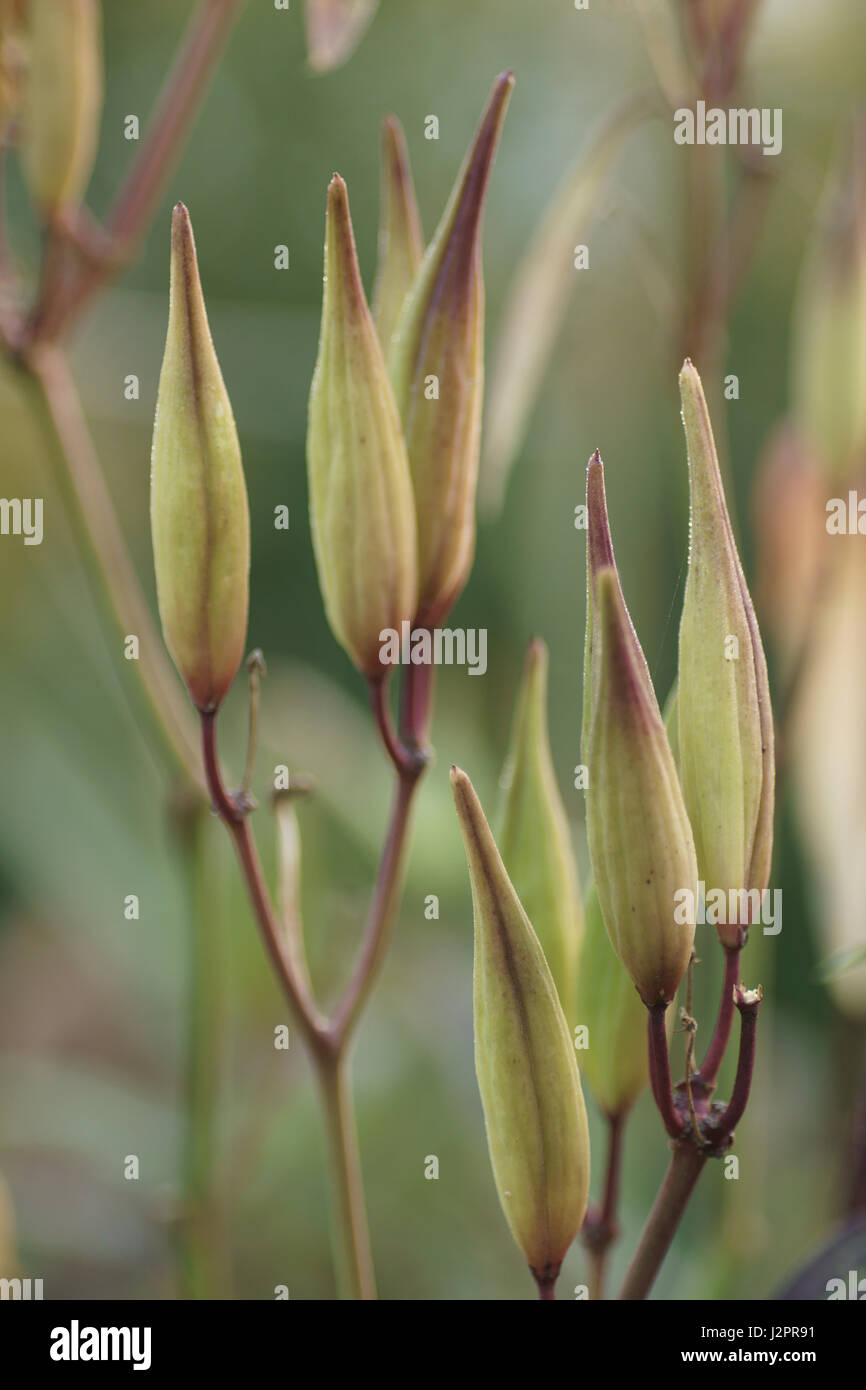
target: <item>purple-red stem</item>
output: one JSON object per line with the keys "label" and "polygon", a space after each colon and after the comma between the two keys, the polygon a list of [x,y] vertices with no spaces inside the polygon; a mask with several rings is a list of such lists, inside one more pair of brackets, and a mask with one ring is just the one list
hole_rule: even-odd
{"label": "purple-red stem", "polygon": [[608,1144],[604,1191],[600,1209],[588,1215],[584,1226],[583,1239],[590,1256],[590,1296],[593,1301],[603,1298],[604,1282],[609,1249],[619,1234],[617,1218],[618,1197],[624,1132],[628,1110],[607,1115],[608,1133]]}
{"label": "purple-red stem", "polygon": [[725,947],[725,971],[719,1010],[714,1032],[703,1063],[699,1071],[700,1080],[707,1086],[714,1086],[729,1041],[734,1011],[734,999],[740,967],[741,948],[729,948]]}
{"label": "purple-red stem", "polygon": [[760,989],[754,1002],[745,1003],[741,990],[736,993],[736,1005],[741,1017],[740,1045],[734,1086],[729,1103],[719,1119],[713,1126],[713,1132],[724,1138],[732,1135],[746,1108],[750,1092],[754,1067],[757,1019],[760,996]]}
{"label": "purple-red stem", "polygon": [[681,1134],[684,1126],[675,1109],[672,1089],[665,1018],[668,1004],[656,1004],[648,1009],[648,1038],[650,1081],[654,1098],[669,1136],[675,1139]]}
{"label": "purple-red stem", "polygon": [[642,1300],[647,1296],[670,1246],[689,1200],[708,1156],[688,1140],[674,1143],[670,1165],[642,1236],[641,1241],[628,1269],[619,1297],[624,1301]]}
{"label": "purple-red stem", "polygon": [[248,808],[229,793],[225,787],[220,769],[216,741],[216,711],[201,712],[202,752],[206,779],[214,808],[232,837],[250,900],[266,949],[289,1002],[307,1041],[314,1053],[334,1051],[325,1020],[319,1014],[302,983],[297,978],[282,945],[280,928],[269,896],[257,850],[248,819]]}
{"label": "purple-red stem", "polygon": [[50,278],[44,286],[42,295],[27,331],[28,339],[54,337],[131,254],[154,211],[162,189],[173,168],[245,0],[200,0],[157,104],[138,155],[117,196],[107,221],[107,248],[101,255],[89,256],[79,276],[62,291]]}
{"label": "purple-red stem", "polygon": [[732,1141],[734,1128],[744,1113],[748,1101],[754,1064],[757,1017],[762,994],[758,988],[755,998],[747,1002],[742,991],[737,991],[736,1006],[741,1016],[741,1034],[737,1073],[731,1100],[717,1122],[704,1128],[702,1144],[691,1134],[674,1141],[670,1165],[637,1250],[630,1265],[620,1293],[620,1300],[639,1300],[647,1296],[668,1250],[707,1158],[722,1151]]}

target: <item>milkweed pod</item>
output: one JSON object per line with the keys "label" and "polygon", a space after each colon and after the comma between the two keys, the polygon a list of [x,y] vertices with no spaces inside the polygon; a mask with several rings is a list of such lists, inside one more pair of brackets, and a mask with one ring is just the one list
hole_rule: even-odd
{"label": "milkweed pod", "polygon": [[480,245],[481,223],[487,185],[513,80],[510,72],[498,77],[453,192],[399,318],[388,361],[406,439],[414,491],[419,547],[419,625],[433,627],[449,611],[465,584],[472,562],[475,540],[475,499],[479,460],[483,373],[484,295]]}
{"label": "milkweed pod", "polygon": [[452,767],[451,781],[465,846],[471,882],[475,924],[474,1014],[476,1067],[495,1182],[507,1222],[540,1287],[554,1283],[565,1254],[583,1222],[587,1201],[589,1177],[589,1137],[575,1051],[544,953],[507,874],[472,784],[464,772]]}
{"label": "milkweed pod", "polygon": [[507,871],[538,936],[567,1017],[572,1013],[576,962],[583,926],[583,917],[576,862],[566,815],[558,788],[550,750],[547,711],[548,650],[539,638],[529,644],[517,703],[497,825],[497,839]]}
{"label": "milkweed pod", "polygon": [[318,355],[310,393],[307,450],[312,535],[320,585],[332,631],[359,670],[372,680],[382,675],[380,655],[385,628],[396,631],[415,614],[417,587],[415,519],[406,449],[391,385],[360,278],[345,183],[335,174],[328,189],[324,295]]}
{"label": "milkweed pod", "polygon": [[585,668],[585,712],[583,760],[588,770],[587,827],[590,858],[603,916],[611,942],[647,1007],[671,1001],[689,963],[694,935],[697,877],[694,843],[671,750],[646,663],[626,608],[613,558],[604,494],[603,466],[597,454],[589,462],[587,491],[589,525],[588,557],[587,658]]}
{"label": "milkweed pod", "polygon": [[216,709],[231,686],[243,657],[247,626],[250,549],[249,511],[239,443],[231,406],[212,341],[198,271],[192,227],[186,208],[180,203],[173,209],[169,317],[164,357],[159,382],[152,451],[151,524],[159,608],[165,641],[197,707],[204,712]]}
{"label": "milkweed pod", "polygon": [[[707,407],[698,373],[687,360],[679,376],[690,478],[690,550],[679,642],[679,753],[683,792],[694,833],[699,872],[708,889],[760,893],[767,887],[772,850],[774,797],[774,737],[766,662],[754,611],[740,563],[727,510]],[[741,920],[717,927],[723,945],[734,948],[744,941],[752,902],[742,900]]]}
{"label": "milkweed pod", "polygon": [[578,967],[576,1023],[587,1030],[587,1046],[579,1052],[582,1075],[602,1111],[611,1116],[625,1113],[648,1083],[647,1012],[628,973],[612,947],[606,931],[597,892],[593,883],[585,907],[585,926]]}
{"label": "milkweed pod", "polygon": [[28,71],[25,83],[22,125],[22,151],[24,172],[34,200],[48,214],[64,204],[77,204],[89,180],[96,152],[103,97],[101,10],[97,0],[28,0]]}
{"label": "milkweed pod", "polygon": [[382,124],[382,165],[380,222],[377,272],[373,293],[373,314],[383,351],[387,354],[402,307],[413,284],[424,254],[424,245],[404,134],[399,121],[391,115]]}

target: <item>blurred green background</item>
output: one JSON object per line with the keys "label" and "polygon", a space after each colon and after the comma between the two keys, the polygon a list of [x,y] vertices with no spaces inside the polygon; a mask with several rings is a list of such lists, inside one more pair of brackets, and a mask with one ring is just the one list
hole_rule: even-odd
{"label": "blurred green background", "polygon": [[[375,266],[380,119],[396,112],[406,131],[426,234],[433,230],[494,75],[513,66],[517,82],[489,195],[485,235],[488,361],[513,274],[542,213],[593,125],[618,99],[652,82],[640,28],[625,0],[576,12],[569,0],[439,0],[433,5],[386,0],[350,62],[325,76],[308,71],[300,9],[249,3],[136,266],[91,309],[73,340],[73,368],[137,569],[153,601],[148,515],[149,442],[166,319],[170,205],[181,198],[191,210],[211,324],[243,444],[252,516],[253,560],[249,641],[267,654],[256,832],[269,845],[268,789],[276,762],[315,774],[318,792],[302,809],[305,926],[315,975],[325,997],[336,992],[363,921],[387,814],[389,779],[354,671],[328,631],[317,586],[306,514],[305,411],[318,331],[325,190],[334,169],[346,178],[367,287]],[[480,680],[457,668],[439,672],[434,733],[437,761],[421,791],[404,906],[389,960],[361,1030],[355,1066],[360,1135],[380,1296],[401,1299],[523,1298],[534,1292],[500,1213],[489,1168],[471,1052],[471,900],[446,771],[459,762],[492,812],[524,645],[537,632],[551,647],[551,735],[561,787],[584,867],[583,794],[571,788],[579,753],[585,536],[572,525],[590,451],[601,448],[622,582],[662,699],[672,682],[687,536],[686,471],[676,392],[675,304],[682,275],[682,171],[668,125],[655,120],[634,134],[615,170],[611,211],[589,232],[590,270],[582,271],[500,513],[481,525],[475,569],[452,622],[489,630],[489,672]],[[172,842],[164,779],[132,714],[122,654],[102,629],[35,423],[14,373],[4,366],[0,394],[3,495],[45,497],[45,543],[0,542],[0,769],[0,1168],[12,1197],[23,1269],[45,1280],[45,1297],[172,1297],[182,1141],[189,941],[186,887]],[[842,1210],[841,1188],[863,1030],[840,1019],[819,980],[807,874],[783,801],[774,882],[785,893],[782,936],[749,945],[744,973],[766,985],[757,1091],[738,1135],[739,1182],[711,1164],[657,1284],[658,1297],[769,1297],[829,1234]],[[221,994],[218,1178],[231,1293],[238,1298],[333,1296],[323,1148],[309,1070],[296,1036],[288,1053],[273,1050],[273,1028],[290,1020],[268,970],[221,827],[212,826],[212,956]],[[739,376],[741,397],[724,405],[731,475],[747,570],[753,572],[749,498],[757,457],[788,402],[788,333],[797,273],[839,134],[866,86],[863,12],[859,0],[767,0],[750,46],[745,89],[754,105],[784,108],[784,142],[753,264],[733,314],[725,369]],[[104,5],[107,84],[101,143],[88,201],[103,215],[136,148],[122,137],[126,114],[146,120],[191,6],[143,0]],[[645,1095],[628,1130],[617,1276],[633,1248],[668,1159],[659,1119]],[[17,170],[6,181],[15,250],[26,275],[36,277],[39,241]],[[697,976],[701,1037],[709,1035],[722,963],[708,936]],[[226,710],[225,754],[236,772],[243,761],[245,702],[240,681]],[[585,1255],[575,1246],[563,1270],[561,1298],[585,1277]],[[592,1109],[596,1191],[604,1129]],[[124,920],[124,896],[140,895],[140,921]],[[273,529],[276,505],[290,506],[290,531]],[[124,1180],[124,1158],[139,1155],[140,1180]],[[274,247],[289,246],[290,270],[274,270]],[[439,116],[439,141],[424,140],[424,117]],[[426,895],[439,895],[440,920],[424,919]],[[439,1156],[439,1181],[424,1180],[425,1156]],[[124,399],[124,377],[139,376],[140,399]]]}

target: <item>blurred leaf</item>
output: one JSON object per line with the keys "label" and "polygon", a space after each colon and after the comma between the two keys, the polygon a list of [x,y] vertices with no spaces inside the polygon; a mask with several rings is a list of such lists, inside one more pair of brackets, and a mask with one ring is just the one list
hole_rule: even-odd
{"label": "blurred leaf", "polygon": [[481,479],[481,505],[489,512],[497,511],[502,501],[511,465],[524,439],[530,415],[570,299],[574,281],[573,255],[577,238],[584,238],[598,216],[600,196],[626,139],[636,126],[659,109],[657,96],[642,93],[615,107],[591,133],[576,163],[558,189],[518,269],[512,291],[503,310],[498,333],[499,346],[489,385],[485,445]]}
{"label": "blurred leaf", "polygon": [[856,966],[866,962],[866,944],[850,949],[837,951],[826,957],[819,963],[818,970],[819,978],[825,983],[835,980]]}
{"label": "blurred leaf", "polygon": [[855,1279],[866,1266],[866,1219],[860,1218],[841,1229],[813,1259],[810,1263],[797,1274],[789,1284],[776,1295],[777,1300],[809,1301],[826,1300],[830,1291],[827,1285],[832,1281],[842,1280],[847,1289],[842,1297],[852,1296],[848,1291],[850,1276],[849,1272],[856,1271]]}
{"label": "blurred leaf", "polygon": [[306,0],[305,14],[309,64],[317,72],[331,71],[348,61],[378,9],[378,0]]}

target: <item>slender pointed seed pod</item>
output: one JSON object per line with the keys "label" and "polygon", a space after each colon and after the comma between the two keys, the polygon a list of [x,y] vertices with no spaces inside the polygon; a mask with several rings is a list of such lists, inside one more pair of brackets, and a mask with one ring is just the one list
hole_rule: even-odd
{"label": "slender pointed seed pod", "polygon": [[406,438],[414,490],[419,545],[419,625],[433,627],[446,615],[461,592],[471,567],[475,541],[475,498],[479,459],[483,372],[484,295],[480,243],[482,213],[493,160],[513,81],[511,72],[498,77],[450,199],[398,321],[388,361]]}
{"label": "slender pointed seed pod", "polygon": [[570,1018],[574,997],[576,963],[583,927],[583,915],[574,850],[552,762],[548,733],[547,710],[548,651],[544,642],[535,638],[529,645],[517,703],[497,825],[497,841],[511,881],[535,929],[558,990],[566,1016]]}
{"label": "slender pointed seed pod", "polygon": [[585,927],[578,968],[576,1024],[588,1028],[588,1046],[578,1053],[582,1074],[602,1111],[611,1117],[625,1113],[648,1083],[647,1024],[646,1010],[627,972],[612,947],[605,927],[597,892],[593,883],[585,907]]}
{"label": "slender pointed seed pod", "polygon": [[380,656],[384,629],[401,630],[401,622],[413,620],[417,597],[416,536],[411,484],[404,440],[389,376],[360,278],[345,183],[335,174],[328,189],[324,295],[318,355],[310,393],[307,450],[312,534],[320,584],[331,629],[359,670],[372,680],[382,675]]}
{"label": "slender pointed seed pod", "polygon": [[414,282],[424,254],[424,244],[403,129],[394,115],[385,118],[382,129],[382,166],[380,223],[377,272],[373,293],[373,313],[380,341],[387,355],[400,313]]}
{"label": "slender pointed seed pod", "polygon": [[186,207],[178,203],[172,219],[170,302],[166,345],[159,383],[152,449],[151,524],[159,608],[165,641],[198,709],[210,712],[218,707],[232,683],[243,657],[247,626],[250,549],[249,511],[240,450],[233,414],[210,333],[198,270],[192,227]]}
{"label": "slender pointed seed pod", "polygon": [[89,179],[96,152],[103,96],[101,12],[98,0],[28,0],[29,68],[25,84],[22,144],[24,172],[33,197],[42,210],[50,215],[60,206],[78,202]]}
{"label": "slender pointed seed pod", "polygon": [[626,608],[613,556],[604,495],[603,466],[597,452],[590,461],[587,482],[589,523],[588,558],[587,654],[585,661],[583,760],[588,769],[587,826],[590,855],[599,900],[610,940],[648,1008],[671,1001],[688,965],[694,937],[697,869],[693,839],[671,750],[645,660]]}
{"label": "slender pointed seed pod", "polygon": [[468,860],[475,920],[474,1006],[476,1067],[495,1182],[509,1227],[541,1288],[553,1285],[567,1250],[582,1224],[587,1204],[589,1176],[589,1137],[575,1051],[544,953],[507,874],[472,784],[464,772],[452,767],[451,781]]}
{"label": "slender pointed seed pod", "polygon": [[[774,735],[765,655],[727,512],[709,416],[698,372],[687,360],[679,377],[689,465],[691,513],[689,562],[679,640],[679,754],[683,791],[694,833],[700,876],[709,889],[757,895],[767,887],[772,851],[774,798]],[[754,912],[754,901],[741,897],[738,920],[717,927],[723,944],[733,949],[742,944]]]}

